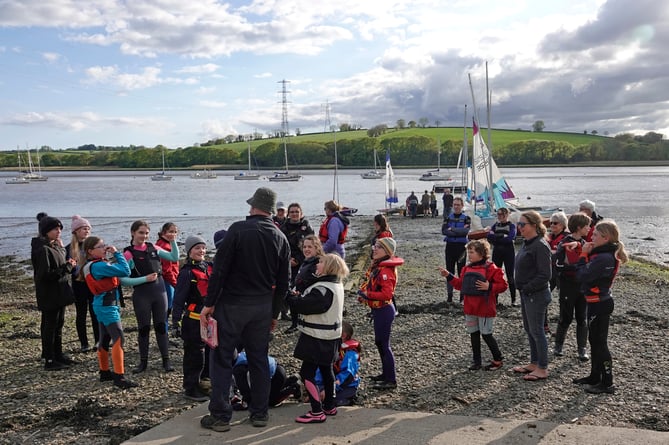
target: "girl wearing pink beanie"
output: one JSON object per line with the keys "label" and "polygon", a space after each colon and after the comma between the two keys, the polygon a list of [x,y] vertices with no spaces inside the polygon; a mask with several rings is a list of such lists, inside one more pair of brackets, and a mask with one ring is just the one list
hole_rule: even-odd
{"label": "girl wearing pink beanie", "polygon": [[[76,319],[76,327],[77,333],[81,346],[80,348],[81,352],[87,352],[93,349],[97,349],[99,340],[99,325],[92,306],[93,300],[93,296],[85,282],[77,280],[77,276],[79,267],[75,267],[72,272],[72,289],[75,297]],[[79,215],[73,215],[71,222],[71,230],[72,236],[71,243],[66,246],[67,258],[72,258],[78,261],[78,264],[85,264],[85,254],[82,250],[83,242],[91,233],[91,225],[89,221]],[[88,312],[90,316],[95,343],[95,347],[91,348],[88,339],[86,321]],[[83,254],[84,258],[79,258]]]}

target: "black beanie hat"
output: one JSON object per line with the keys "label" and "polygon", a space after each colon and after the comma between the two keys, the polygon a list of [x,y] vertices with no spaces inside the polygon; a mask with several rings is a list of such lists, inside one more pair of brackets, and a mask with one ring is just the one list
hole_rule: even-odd
{"label": "black beanie hat", "polygon": [[47,233],[53,229],[57,227],[63,228],[61,221],[55,217],[45,216],[39,222],[39,232],[42,237],[46,237]]}

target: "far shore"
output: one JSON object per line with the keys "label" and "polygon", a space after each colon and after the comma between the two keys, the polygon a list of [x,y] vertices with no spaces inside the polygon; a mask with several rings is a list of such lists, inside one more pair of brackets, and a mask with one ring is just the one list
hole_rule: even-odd
{"label": "far shore", "polygon": [[[600,161],[596,162],[584,162],[564,164],[543,164],[521,165],[499,165],[500,168],[525,168],[588,167],[646,167],[669,166],[669,161]],[[54,167],[41,167],[42,172],[57,171],[142,171],[151,172],[161,168],[159,166],[148,168],[88,167],[70,166]],[[190,167],[169,168],[168,171],[190,171],[206,169],[220,171],[237,171],[246,169],[246,165],[195,165]],[[291,169],[300,170],[332,170],[335,165],[304,165],[300,166],[290,166]],[[393,170],[405,170],[428,169],[433,168],[433,165],[423,165],[411,166],[393,165]],[[361,166],[339,166],[338,170],[369,170],[368,164]],[[276,167],[256,168],[252,169],[255,171],[271,173],[284,167],[281,166]],[[1,167],[0,171],[4,171],[15,172],[17,167]],[[455,169],[455,166],[442,166],[447,169],[450,168]],[[383,166],[379,166],[378,170],[384,170]]]}

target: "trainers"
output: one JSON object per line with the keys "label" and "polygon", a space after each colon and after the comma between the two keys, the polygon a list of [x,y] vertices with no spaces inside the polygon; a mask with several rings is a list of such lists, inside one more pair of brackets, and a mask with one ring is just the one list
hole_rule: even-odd
{"label": "trainers", "polygon": [[323,411],[326,416],[336,416],[337,414],[337,408],[336,406],[331,409],[324,409]]}
{"label": "trainers", "polygon": [[384,381],[385,382],[380,382],[376,384],[372,387],[373,389],[382,390],[391,390],[396,388],[397,386],[396,382]]}
{"label": "trainers", "polygon": [[562,346],[555,345],[553,352],[556,357],[560,357],[563,356]]}
{"label": "trainers", "polygon": [[596,385],[600,383],[597,379],[590,377],[592,376],[588,376],[586,377],[572,379],[572,383],[575,384],[583,385],[581,384],[592,385]]}
{"label": "trainers", "polygon": [[63,355],[56,357],[56,359],[55,360],[68,366],[76,363],[75,361],[68,356],[64,354]]}
{"label": "trainers", "polygon": [[85,344],[81,346],[80,351],[80,352],[85,353],[86,353],[92,350],[88,344]]}
{"label": "trainers", "polygon": [[295,421],[299,423],[322,423],[326,421],[326,416],[324,412],[317,413],[315,414],[310,411],[305,414],[297,417]]}
{"label": "trainers", "polygon": [[217,432],[225,432],[230,430],[230,423],[221,419],[216,418],[211,415],[206,415],[200,420],[200,424],[203,428],[210,429]]}
{"label": "trainers", "polygon": [[589,356],[585,348],[579,348],[578,353],[578,359],[583,362],[588,361],[590,357]]}
{"label": "trainers", "polygon": [[67,369],[70,367],[68,365],[55,360],[46,360],[44,367],[45,371],[53,371]]}
{"label": "trainers", "polygon": [[268,423],[269,419],[269,415],[267,414],[262,415],[258,414],[252,414],[250,417],[251,422],[252,426],[257,427],[266,427]]}
{"label": "trainers", "polygon": [[118,387],[122,389],[127,389],[131,388],[138,387],[137,383],[127,379],[125,377],[123,374],[114,374],[113,377],[113,384]]}
{"label": "trainers", "polygon": [[113,373],[109,370],[103,371],[105,370],[100,370],[102,371],[99,371],[100,378],[100,382],[111,381],[113,380]]}
{"label": "trainers", "polygon": [[479,363],[477,363],[473,362],[474,363],[471,363],[467,370],[474,371],[482,369],[482,365]]}
{"label": "trainers", "polygon": [[592,394],[604,394],[602,393],[610,394],[614,394],[616,389],[614,385],[605,386],[604,384],[600,383],[601,384],[594,385],[590,385],[586,386],[585,391],[586,392]]}
{"label": "trainers", "polygon": [[373,382],[381,382],[385,381],[385,376],[384,378],[383,374],[379,374],[381,375],[371,376],[368,378]]}
{"label": "trainers", "polygon": [[500,359],[499,361],[491,360],[489,364],[485,366],[485,370],[490,371],[494,371],[500,369],[503,365],[503,363]]}
{"label": "trainers", "polygon": [[184,392],[184,397],[187,399],[198,402],[203,402],[209,400],[209,398],[207,395],[200,391],[201,390],[197,387],[193,387],[195,388],[186,389]]}

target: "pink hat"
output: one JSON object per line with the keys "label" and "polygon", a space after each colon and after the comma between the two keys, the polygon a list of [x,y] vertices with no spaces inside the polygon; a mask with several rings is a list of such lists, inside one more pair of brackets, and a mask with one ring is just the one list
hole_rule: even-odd
{"label": "pink hat", "polygon": [[73,233],[77,231],[79,229],[83,227],[92,227],[88,220],[78,215],[74,215],[72,218],[71,227],[71,232]]}

